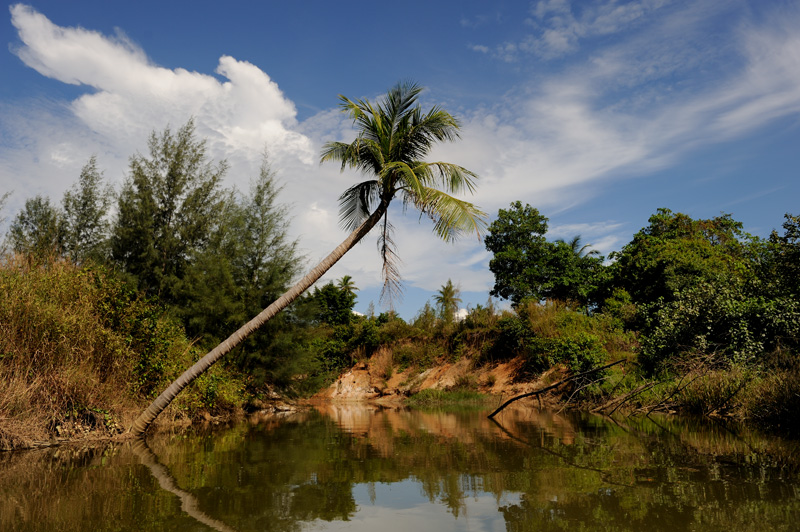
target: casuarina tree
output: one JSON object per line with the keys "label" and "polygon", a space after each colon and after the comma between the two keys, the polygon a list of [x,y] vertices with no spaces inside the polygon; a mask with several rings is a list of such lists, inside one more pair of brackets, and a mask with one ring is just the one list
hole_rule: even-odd
{"label": "casuarina tree", "polygon": [[412,83],[400,83],[393,87],[381,101],[375,104],[367,100],[352,100],[340,95],[342,111],[352,118],[358,135],[351,143],[329,142],[323,147],[321,161],[340,162],[342,169],[353,168],[369,175],[369,179],[347,189],[340,197],[340,219],[344,227],[351,231],[346,239],[294,286],[187,370],[175,381],[137,418],[131,430],[135,434],[142,434],[159,414],[167,407],[180,391],[261,326],[296,299],[326,272],[349,250],[376,226],[380,224],[380,248],[383,261],[384,287],[390,291],[399,283],[392,244],[389,205],[398,196],[405,206],[412,206],[433,220],[435,233],[447,242],[465,233],[481,234],[485,226],[484,213],[471,203],[458,198],[454,194],[474,191],[477,176],[459,165],[443,162],[427,162],[423,159],[437,142],[452,141],[458,138],[459,123],[453,116],[436,106],[424,113],[417,100],[422,88]]}

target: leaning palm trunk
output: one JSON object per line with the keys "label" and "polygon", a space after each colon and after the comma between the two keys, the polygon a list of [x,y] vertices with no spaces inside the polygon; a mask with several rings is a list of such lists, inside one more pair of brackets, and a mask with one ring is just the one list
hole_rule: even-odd
{"label": "leaning palm trunk", "polygon": [[160,413],[168,406],[183,389],[201,375],[222,357],[233,349],[278,313],[285,308],[311,286],[323,275],[374,227],[387,211],[390,200],[383,199],[376,210],[332,252],[294,286],[260,313],[199,360],[170,385],[166,390],[159,395],[135,421],[130,432],[137,436],[143,434]]}

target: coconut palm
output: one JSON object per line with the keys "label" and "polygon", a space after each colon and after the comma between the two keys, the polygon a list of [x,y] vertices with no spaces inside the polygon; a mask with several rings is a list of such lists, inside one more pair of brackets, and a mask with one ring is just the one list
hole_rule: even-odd
{"label": "coconut palm", "polygon": [[346,292],[350,294],[353,294],[360,289],[355,286],[353,279],[350,275],[345,275],[337,282],[337,287],[341,290]]}
{"label": "coconut palm", "polygon": [[412,206],[433,220],[435,233],[447,242],[468,231],[480,235],[485,226],[485,214],[473,205],[452,195],[474,191],[477,175],[459,166],[443,162],[427,162],[423,160],[435,143],[458,139],[459,123],[455,118],[437,106],[424,113],[416,100],[423,88],[411,83],[400,83],[392,88],[378,104],[365,100],[353,101],[340,95],[342,110],[351,117],[358,132],[356,139],[349,143],[329,142],[322,149],[321,162],[332,161],[341,162],[341,169],[354,168],[368,174],[371,178],[347,189],[339,198],[341,223],[352,232],[337,248],[288,291],[187,370],[162,393],[135,421],[131,433],[142,434],[179,392],[258,328],[287,306],[312,285],[350,249],[380,223],[379,247],[383,261],[384,288],[391,292],[399,283],[389,221],[389,205],[399,195],[404,207]]}
{"label": "coconut palm", "polygon": [[454,320],[455,315],[458,310],[458,306],[461,301],[460,294],[460,289],[454,285],[449,278],[447,284],[443,285],[434,297],[441,319],[450,324]]}
{"label": "coconut palm", "polygon": [[567,245],[576,257],[579,258],[590,256],[598,256],[600,252],[591,248],[591,244],[582,245],[582,239],[581,235],[575,235],[568,243],[562,239],[557,239],[556,242],[561,242]]}

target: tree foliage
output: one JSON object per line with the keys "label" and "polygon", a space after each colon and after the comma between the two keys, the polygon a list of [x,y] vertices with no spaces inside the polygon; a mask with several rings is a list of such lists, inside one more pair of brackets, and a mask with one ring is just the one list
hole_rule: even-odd
{"label": "tree foliage", "polygon": [[100,262],[105,258],[109,226],[107,216],[113,197],[113,189],[103,183],[102,173],[98,170],[96,156],[92,156],[82,169],[78,181],[64,195],[62,201],[65,227],[64,254],[74,262],[80,264],[90,259]]}
{"label": "tree foliage", "polygon": [[461,301],[460,294],[460,289],[452,283],[452,280],[448,279],[447,283],[440,288],[434,298],[438,312],[439,318],[446,323],[452,323],[458,310],[458,306]]}
{"label": "tree foliage", "polygon": [[300,261],[297,251],[297,242],[290,239],[288,235],[290,217],[287,207],[278,203],[278,196],[281,190],[276,181],[277,177],[265,155],[257,177],[252,181],[247,195],[233,191],[220,195],[216,224],[211,229],[206,243],[191,254],[178,290],[179,309],[190,335],[204,338],[204,344],[214,344],[227,336],[249,317],[257,313],[282,293],[298,272]]}
{"label": "tree foliage", "polygon": [[321,287],[315,287],[312,295],[308,297],[308,302],[314,306],[316,319],[317,322],[332,325],[346,325],[352,322],[354,317],[353,309],[357,299],[353,287],[348,283],[349,279],[342,278],[337,284],[330,282]]}
{"label": "tree foliage", "polygon": [[111,238],[111,256],[145,293],[158,296],[170,304],[177,301],[177,290],[192,255],[203,250],[208,243],[221,211],[221,180],[228,168],[224,162],[214,165],[207,159],[205,141],[196,139],[194,123],[190,121],[174,133],[168,128],[159,135],[152,133],[148,143],[149,156],[135,155],[130,159],[130,176],[123,186],[118,203],[118,211]]}
{"label": "tree foliage", "polygon": [[784,295],[790,295],[796,298],[800,296],[800,216],[787,213],[783,225],[784,232],[781,236],[777,231],[773,231],[769,237],[767,258],[763,262],[764,269],[761,274],[770,279],[775,290]]}
{"label": "tree foliage", "polygon": [[11,222],[9,230],[9,238],[13,252],[28,256],[38,261],[43,261],[60,256],[63,251],[65,238],[65,226],[63,213],[56,207],[51,204],[49,198],[38,195],[33,198],[26,200],[24,207]]}
{"label": "tree foliage", "polygon": [[545,237],[549,220],[528,204],[523,207],[520,201],[511,203],[510,209],[500,209],[497,219],[490,224],[485,241],[486,249],[494,254],[488,265],[495,277],[495,284],[490,295],[510,300],[516,305],[524,299],[531,298],[535,300],[554,299],[574,301],[584,306],[590,303],[603,272],[602,258],[593,252],[586,253],[587,246],[580,246],[580,236],[568,243],[563,241],[548,242]]}
{"label": "tree foliage", "polygon": [[710,281],[722,275],[747,276],[750,269],[748,241],[750,237],[742,231],[742,224],[736,221],[728,214],[705,220],[695,220],[686,215],[661,208],[649,220],[649,225],[635,234],[633,240],[611,256],[615,261],[611,269],[613,286],[626,289],[635,304],[648,304],[660,300],[671,301],[679,291],[693,286],[702,281]]}
{"label": "tree foliage", "polygon": [[800,327],[800,305],[790,292],[773,289],[779,284],[772,277],[782,271],[780,250],[782,238],[773,233],[771,246],[742,232],[742,224],[726,214],[707,220],[696,220],[684,214],[660,209],[650,219],[649,225],[638,232],[630,243],[614,256],[617,260],[612,267],[612,285],[627,292],[638,309],[638,320],[634,323],[642,335],[642,360],[650,370],[678,363],[687,357],[705,357],[720,363],[749,363],[763,361],[768,354],[787,346],[796,346]]}
{"label": "tree foliage", "polygon": [[323,147],[321,161],[340,161],[342,170],[349,167],[370,175],[371,179],[359,183],[346,190],[339,198],[341,224],[352,232],[377,211],[381,213],[379,247],[383,263],[384,288],[382,296],[390,298],[400,291],[400,276],[397,267],[388,206],[395,196],[400,196],[404,206],[411,205],[434,222],[434,232],[445,241],[451,241],[462,234],[470,232],[481,235],[484,225],[484,213],[471,203],[457,198],[456,194],[474,191],[476,175],[463,167],[447,162],[428,162],[424,160],[436,142],[457,140],[460,123],[446,111],[434,106],[426,114],[416,101],[423,88],[412,83],[400,83],[390,89],[383,101],[375,104],[367,100],[352,100],[340,95],[342,110],[352,118],[359,134],[352,143],[330,142]]}

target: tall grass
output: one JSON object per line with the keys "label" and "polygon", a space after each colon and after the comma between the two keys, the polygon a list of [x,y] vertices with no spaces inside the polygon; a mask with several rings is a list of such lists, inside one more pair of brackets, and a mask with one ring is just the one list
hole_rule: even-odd
{"label": "tall grass", "polygon": [[[146,400],[198,356],[182,331],[157,304],[137,297],[110,274],[100,269],[83,269],[64,261],[36,264],[13,255],[0,264],[0,383],[0,448],[12,448],[60,436],[75,436],[70,431],[87,429],[112,433],[126,426]],[[174,415],[191,415],[202,408],[220,407],[237,387],[235,379],[221,386],[213,374],[192,389],[173,410]]]}

